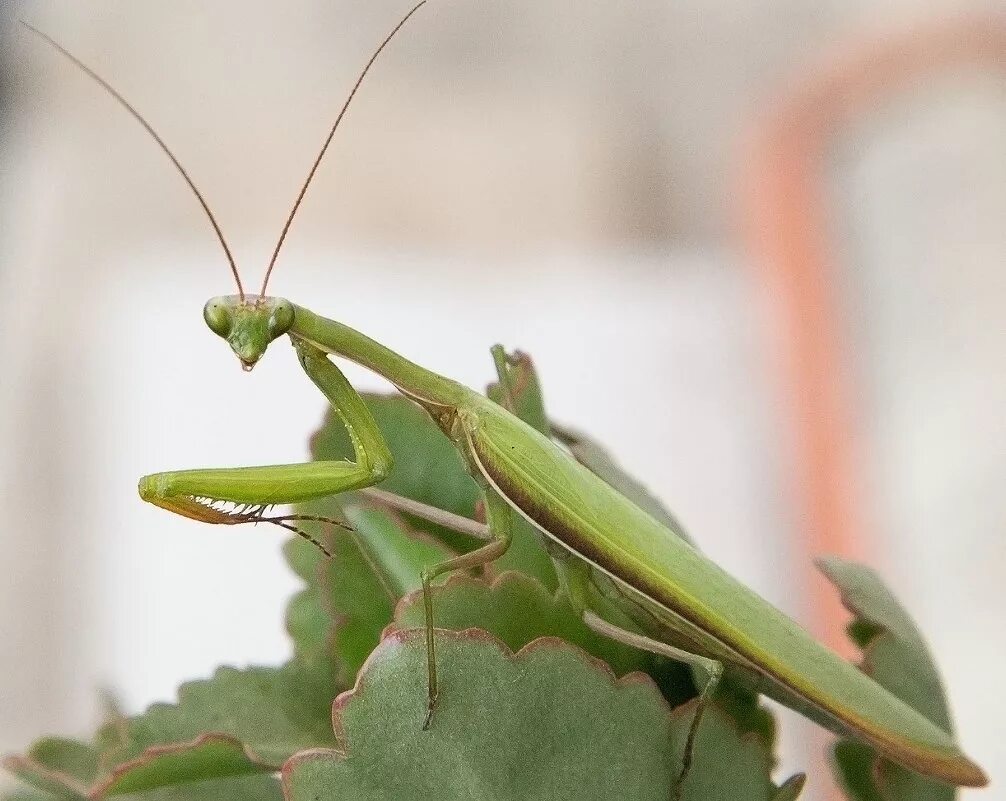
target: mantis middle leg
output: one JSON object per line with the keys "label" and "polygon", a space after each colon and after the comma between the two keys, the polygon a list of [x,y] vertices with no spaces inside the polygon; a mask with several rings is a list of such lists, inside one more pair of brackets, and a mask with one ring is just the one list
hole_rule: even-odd
{"label": "mantis middle leg", "polygon": [[488,543],[470,552],[435,565],[423,571],[421,578],[426,621],[426,640],[428,667],[428,709],[423,725],[425,731],[429,726],[438,695],[438,686],[434,634],[434,620],[431,582],[438,576],[448,572],[471,569],[483,566],[501,557],[509,548],[513,535],[513,513],[506,501],[490,488],[485,489],[486,516],[488,532],[491,538]]}

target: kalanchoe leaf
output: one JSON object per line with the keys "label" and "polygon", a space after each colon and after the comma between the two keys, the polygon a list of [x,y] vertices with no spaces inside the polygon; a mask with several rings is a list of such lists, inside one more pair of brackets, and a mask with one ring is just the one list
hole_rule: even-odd
{"label": "kalanchoe leaf", "polygon": [[410,529],[403,517],[389,510],[355,505],[346,506],[346,517],[357,532],[356,539],[368,557],[374,572],[378,574],[391,595],[397,600],[421,587],[421,576],[423,569],[437,564],[458,555],[425,532]]}
{"label": "kalanchoe leaf", "polygon": [[321,602],[329,617],[331,629],[332,654],[340,688],[350,687],[360,667],[379,641],[380,633],[391,618],[396,599],[393,591],[374,570],[366,553],[353,533],[340,530],[331,539],[333,557],[319,567]]}
{"label": "kalanchoe leaf", "polygon": [[[334,651],[334,631],[336,619],[327,603],[328,588],[327,581],[330,574],[329,560],[317,547],[301,538],[295,536],[284,545],[284,553],[288,563],[297,575],[306,581],[306,586],[292,597],[287,606],[286,625],[294,645],[295,658],[307,666],[328,666],[332,674],[336,676],[337,668]],[[336,551],[335,538],[338,532],[333,526],[310,526],[312,535],[332,554]],[[341,508],[334,504],[330,504],[321,512],[327,516],[342,516]]]}
{"label": "kalanchoe leaf", "polygon": [[271,775],[260,775],[236,777],[189,783],[165,787],[135,795],[131,794],[117,797],[117,801],[282,801],[282,791],[279,781]]}
{"label": "kalanchoe leaf", "polygon": [[314,637],[325,641],[341,689],[351,686],[361,665],[380,640],[381,632],[391,621],[395,604],[406,593],[419,586],[422,568],[450,557],[453,553],[429,535],[407,529],[402,518],[385,510],[349,505],[345,514],[357,531],[331,531],[327,541],[333,558],[319,561],[316,574],[317,598],[327,623],[325,632]]}
{"label": "kalanchoe leaf", "polygon": [[268,772],[273,768],[246,749],[238,739],[222,734],[205,734],[188,741],[149,747],[136,757],[115,766],[110,775],[91,788],[90,797],[95,798],[138,792],[190,782]]}
{"label": "kalanchoe leaf", "polygon": [[[125,759],[95,773],[85,772],[90,775],[75,776],[60,769],[59,758],[50,753],[42,754],[50,748],[52,741],[41,741],[25,756],[7,757],[3,766],[27,784],[52,796],[60,798],[100,799],[107,796],[213,778],[261,773],[275,769],[250,758],[237,740],[225,735],[204,735],[189,741],[146,749],[134,757]],[[88,747],[76,742],[74,748],[78,751]],[[98,749],[90,749],[96,762]]]}
{"label": "kalanchoe leaf", "polygon": [[[692,767],[683,783],[681,801],[709,801],[713,799],[729,799],[733,801],[769,801],[777,791],[770,778],[772,759],[769,743],[758,734],[742,732],[732,717],[717,703],[706,705],[696,737]],[[692,701],[673,710],[672,736],[675,751],[674,756],[675,776],[680,773],[683,765],[684,747],[698,701]]]}
{"label": "kalanchoe leaf", "polygon": [[33,788],[62,797],[86,797],[91,784],[95,781],[99,768],[99,754],[97,749],[90,745],[76,740],[56,737],[49,737],[38,740],[24,755],[10,755],[3,758],[2,767]]}
{"label": "kalanchoe leaf", "polygon": [[541,639],[516,654],[484,632],[474,631],[437,634],[441,695],[429,731],[420,728],[426,711],[426,653],[421,631],[397,632],[386,638],[368,661],[354,690],[339,697],[334,710],[338,749],[308,751],[292,757],[282,772],[288,801],[339,799],[450,799],[489,798],[668,799],[672,759],[669,710],[654,685],[640,673],[618,681],[602,664],[558,639]]}
{"label": "kalanchoe leaf", "polygon": [[[273,776],[259,774],[250,776],[233,777],[180,784],[154,789],[140,793],[117,795],[115,801],[282,801],[282,791],[279,783]],[[62,796],[29,790],[16,790],[2,797],[4,801],[56,801]]]}
{"label": "kalanchoe leaf", "polygon": [[[298,654],[308,655],[332,666],[336,682],[341,689],[351,686],[361,665],[379,641],[381,633],[391,620],[394,607],[401,596],[420,586],[422,568],[449,558],[454,554],[430,535],[409,529],[402,518],[387,510],[350,505],[344,510],[355,531],[338,530],[326,532],[325,543],[333,557],[319,559],[309,588],[296,596],[288,611],[288,626],[294,635]],[[287,548],[300,548],[300,544],[292,543]]]}
{"label": "kalanchoe leaf", "polygon": [[833,753],[836,774],[850,801],[884,801],[875,783],[874,768],[877,758],[876,752],[868,746],[858,741],[846,739],[836,743]]}
{"label": "kalanchoe leaf", "polygon": [[[850,636],[863,649],[864,657],[861,668],[879,683],[946,731],[952,732],[950,715],[941,681],[928,649],[914,622],[873,570],[839,558],[818,560],[819,567],[840,590],[844,604],[857,618],[850,626]],[[952,801],[956,794],[953,788],[924,778],[879,757],[869,747],[846,741],[837,745],[834,756],[838,776],[849,794],[859,801]]]}
{"label": "kalanchoe leaf", "polygon": [[287,630],[293,640],[296,658],[307,664],[332,663],[332,641],[334,633],[334,623],[323,602],[319,582],[314,582],[294,595],[287,604],[286,621]]}
{"label": "kalanchoe leaf", "polygon": [[305,748],[334,745],[330,714],[334,692],[329,675],[294,662],[280,668],[219,669],[212,678],[181,685],[178,704],[155,704],[145,712],[132,718],[117,717],[100,729],[93,746],[74,741],[50,738],[40,741],[23,757],[8,757],[4,765],[25,782],[53,794],[97,798],[206,779],[276,771],[291,754]]}
{"label": "kalanchoe leaf", "polygon": [[121,724],[113,729],[106,727],[99,732],[98,741],[102,747],[102,762],[105,770],[142,755],[146,749],[188,741],[210,732],[229,736],[239,743],[250,760],[267,768],[277,768],[292,753],[303,748],[330,742],[328,709],[334,694],[330,680],[324,672],[312,670],[295,661],[279,668],[218,669],[212,678],[183,684],[179,690],[178,704],[155,704],[145,712],[126,721],[124,732]]}
{"label": "kalanchoe leaf", "polygon": [[[325,543],[334,558],[330,560],[309,543],[295,537],[285,545],[286,557],[297,574],[306,580],[308,586],[292,599],[287,612],[287,623],[298,658],[310,664],[329,664],[340,689],[350,687],[360,666],[379,640],[381,631],[389,623],[398,593],[385,574],[402,575],[397,567],[381,572],[361,543],[370,540],[379,548],[380,531],[363,530],[361,536],[328,526],[312,526],[311,533]],[[453,447],[421,408],[401,396],[365,395],[365,401],[386,438],[395,460],[395,467],[382,488],[458,514],[473,517],[478,491]],[[313,459],[353,459],[353,449],[342,423],[331,409],[311,442]],[[363,506],[361,497],[347,492],[338,498],[321,499],[302,506],[302,512],[344,520],[343,504]],[[414,518],[404,518],[415,530],[429,532],[442,541],[470,545],[469,539]],[[356,524],[366,526],[372,522],[378,530],[382,524],[365,514]],[[403,560],[393,559],[399,567]]]}
{"label": "kalanchoe leaf", "polygon": [[305,748],[334,744],[330,720],[331,702],[336,693],[327,669],[311,669],[295,661],[281,668],[221,669],[210,679],[181,686],[178,704],[157,704],[135,718],[116,716],[98,732],[94,746],[70,740],[50,738],[39,741],[26,755],[6,758],[4,766],[28,784],[59,796],[96,798],[212,778],[276,771],[290,754]]}
{"label": "kalanchoe leaf", "polygon": [[[509,570],[499,575],[490,583],[463,575],[452,576],[443,586],[435,589],[433,597],[435,624],[438,628],[460,631],[471,628],[486,629],[515,652],[539,637],[556,636],[583,648],[594,656],[603,660],[619,675],[651,668],[653,661],[650,655],[600,636],[587,627],[565,599],[547,591],[536,579]],[[402,599],[396,608],[393,628],[401,630],[426,626],[422,592],[416,592]]]}
{"label": "kalanchoe leaf", "polygon": [[[364,394],[364,399],[387,442],[395,461],[395,466],[380,488],[465,517],[475,518],[480,494],[455,448],[426,413],[411,401],[399,395]],[[555,587],[556,581],[551,562],[540,543],[538,534],[522,520],[517,520],[511,549],[496,563],[494,569],[516,569],[534,576],[551,588]],[[330,412],[312,440],[312,454],[315,459],[353,459],[352,446],[339,418]],[[411,528],[431,534],[453,551],[469,550],[476,544],[470,538],[426,521],[404,514],[403,518]],[[338,512],[334,501],[307,504],[309,513],[324,515]],[[342,505],[359,502],[359,497],[350,492],[340,497]]]}
{"label": "kalanchoe leaf", "polygon": [[915,623],[875,572],[867,567],[833,557],[819,560],[818,566],[840,590],[843,603],[856,617],[860,637],[869,637],[864,648],[864,670],[889,690],[921,712],[945,731],[952,732],[950,714],[939,674],[924,640]]}
{"label": "kalanchoe leaf", "polygon": [[[695,689],[688,671],[680,664],[619,643],[597,634],[587,627],[563,596],[547,592],[536,580],[516,572],[506,572],[496,577],[491,583],[460,574],[453,576],[442,586],[434,590],[433,601],[435,623],[438,628],[460,631],[470,628],[485,629],[516,651],[537,638],[551,636],[562,638],[602,660],[619,676],[632,671],[649,672],[671,704],[694,698]],[[742,733],[756,733],[771,748],[774,743],[775,725],[771,714],[759,704],[758,696],[724,676],[716,700]],[[421,592],[415,592],[401,600],[396,608],[394,621],[388,631],[425,627],[425,611]]]}
{"label": "kalanchoe leaf", "polygon": [[[286,620],[299,658],[311,664],[326,663],[332,666],[336,682],[343,689],[351,685],[361,664],[375,647],[399,597],[418,586],[422,567],[451,557],[455,553],[429,533],[440,534],[440,529],[420,520],[413,529],[411,519],[374,507],[359,496],[349,492],[337,498],[323,498],[302,506],[305,513],[345,520],[357,530],[353,532],[325,525],[311,526],[311,534],[323,542],[333,556],[328,559],[309,543],[296,538],[286,545],[287,560],[309,585],[291,601]],[[366,396],[366,400],[396,457],[396,467],[382,487],[457,513],[474,514],[476,490],[451,445],[423,411],[403,397]],[[330,412],[311,442],[315,459],[352,458],[352,448],[338,417]]]}
{"label": "kalanchoe leaf", "polygon": [[800,796],[806,783],[806,774],[799,773],[792,776],[783,783],[776,791],[770,801],[796,801]]}
{"label": "kalanchoe leaf", "polygon": [[872,640],[883,631],[882,627],[861,618],[855,618],[846,626],[846,632],[850,640],[854,643],[861,649],[865,649]]}
{"label": "kalanchoe leaf", "polygon": [[[438,632],[437,641],[441,694],[428,732],[421,729],[426,703],[426,656],[422,630],[391,632],[363,667],[356,688],[338,698],[333,714],[339,744],[333,749],[314,749],[292,756],[282,771],[287,800],[425,799],[515,798],[519,799],[669,799],[681,765],[684,744],[695,708],[694,702],[671,712],[650,679],[636,672],[618,680],[602,663],[561,640],[551,637],[535,640],[516,654],[485,631],[471,629],[461,632]],[[766,741],[756,734],[742,733],[728,713],[715,705],[708,708],[701,722],[694,771],[683,789],[685,801],[705,801],[722,798],[769,801],[778,791],[769,778],[771,759]]]}
{"label": "kalanchoe leaf", "polygon": [[916,773],[887,761],[881,761],[877,771],[877,784],[885,801],[953,801],[957,796],[956,789],[924,778]]}
{"label": "kalanchoe leaf", "polygon": [[770,748],[774,747],[776,734],[775,719],[765,707],[760,705],[760,696],[731,678],[729,672],[721,678],[716,697],[718,704],[731,716],[741,732],[755,734],[761,737]]}

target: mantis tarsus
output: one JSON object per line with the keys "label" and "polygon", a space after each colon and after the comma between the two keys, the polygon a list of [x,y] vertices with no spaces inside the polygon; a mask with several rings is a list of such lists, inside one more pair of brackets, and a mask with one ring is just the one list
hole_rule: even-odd
{"label": "mantis tarsus", "polygon": [[[725,666],[761,691],[836,732],[862,739],[890,760],[952,785],[981,786],[987,782],[983,771],[957,748],[952,737],[809,636],[803,629],[569,456],[561,447],[485,396],[425,369],[349,327],[266,292],[279,251],[305,193],[355,93],[376,58],[399,29],[424,4],[423,0],[401,20],[368,61],[334,122],[283,227],[258,294],[247,294],[225,239],[201,193],[152,127],[115,89],[50,38],[28,26],[101,85],[145,127],[172,161],[201,203],[227,256],[238,294],[210,299],[203,309],[208,327],[228,342],[245,370],[251,370],[275,339],[288,335],[305,373],[330,402],[349,432],[356,460],[242,468],[174,471],[146,476],[138,482],[141,498],[175,513],[208,523],[227,524],[270,521],[298,531],[298,515],[265,516],[266,508],[366,488],[381,482],[392,468],[391,455],[366,405],[329,356],[343,357],[380,374],[429,414],[459,451],[484,495],[486,526],[429,511],[439,522],[487,536],[481,547],[427,569],[423,574],[428,660],[428,711],[424,726],[429,725],[438,698],[431,581],[444,572],[480,567],[506,552],[517,515],[529,521],[551,544],[561,587],[590,628],[613,639],[687,663],[706,680],[700,696],[709,699]],[[639,628],[634,632],[614,625],[603,615],[614,603],[627,612]],[[686,769],[700,714],[696,714],[686,751]]]}

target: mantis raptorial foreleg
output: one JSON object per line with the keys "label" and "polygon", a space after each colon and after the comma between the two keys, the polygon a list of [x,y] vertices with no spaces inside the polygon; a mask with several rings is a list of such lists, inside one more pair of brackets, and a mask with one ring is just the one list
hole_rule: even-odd
{"label": "mantis raptorial foreleg", "polygon": [[[175,471],[142,478],[139,487],[140,495],[146,500],[170,511],[204,522],[219,524],[238,524],[263,520],[262,512],[271,505],[302,502],[361,488],[381,481],[391,470],[393,460],[380,431],[363,401],[340,371],[323,352],[303,340],[292,338],[303,369],[329,401],[349,432],[355,455],[354,461],[319,461],[301,464]],[[298,519],[297,515],[282,519]],[[279,518],[267,521],[279,522]]]}
{"label": "mantis raptorial foreleg", "polygon": [[333,484],[331,490],[321,492],[320,495],[330,495],[378,483],[388,475],[393,465],[393,459],[386,443],[374,419],[362,398],[351,385],[337,366],[328,358],[327,354],[302,339],[290,337],[301,365],[305,372],[325,396],[345,427],[352,443],[355,459],[355,463],[328,462],[322,464],[337,465],[346,465],[343,475],[336,481],[334,471],[332,475]]}

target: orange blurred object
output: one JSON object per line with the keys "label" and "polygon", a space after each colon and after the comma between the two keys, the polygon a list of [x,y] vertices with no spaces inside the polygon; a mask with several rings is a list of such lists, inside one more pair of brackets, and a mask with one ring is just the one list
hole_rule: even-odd
{"label": "orange blurred object", "polygon": [[[760,120],[744,166],[740,193],[744,243],[768,297],[776,350],[781,362],[792,435],[798,527],[794,553],[804,566],[815,556],[829,553],[871,562],[871,523],[862,512],[864,495],[856,465],[853,353],[840,293],[842,267],[832,238],[834,213],[828,177],[829,150],[845,131],[903,91],[950,69],[1006,70],[1006,16],[971,16],[938,22],[839,48],[775,101],[768,114]],[[833,588],[817,573],[803,590],[814,633],[843,655],[853,656],[842,631],[847,617]]]}

